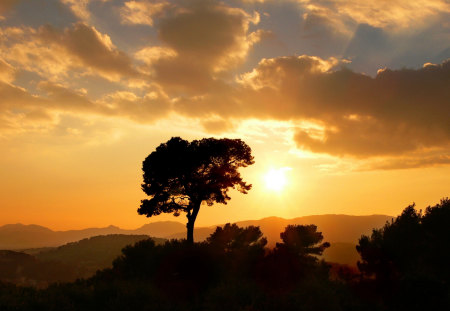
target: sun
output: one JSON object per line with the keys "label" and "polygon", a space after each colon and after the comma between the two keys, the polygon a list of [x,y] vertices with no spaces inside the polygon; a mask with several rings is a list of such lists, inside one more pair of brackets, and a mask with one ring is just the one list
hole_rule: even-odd
{"label": "sun", "polygon": [[292,168],[282,167],[284,168],[275,169],[271,169],[264,175],[265,182],[267,189],[275,191],[280,191],[285,188],[286,184],[287,186],[287,181],[286,172],[290,170]]}

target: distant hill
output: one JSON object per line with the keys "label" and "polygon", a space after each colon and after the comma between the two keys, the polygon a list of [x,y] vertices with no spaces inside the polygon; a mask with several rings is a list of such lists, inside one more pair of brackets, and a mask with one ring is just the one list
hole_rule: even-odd
{"label": "distant hill", "polygon": [[[17,284],[41,286],[53,281],[68,281],[83,277],[89,277],[97,270],[111,266],[113,260],[120,255],[123,247],[152,236],[159,237],[156,241],[161,244],[165,238],[185,238],[186,233],[184,223],[166,221],[147,224],[135,230],[126,230],[111,226],[104,228],[93,228],[81,230],[59,231],[54,231],[38,225],[7,225],[0,227],[0,248],[22,249],[24,253],[5,251],[0,251],[0,280],[6,280]],[[280,240],[279,236],[286,226],[292,224],[315,224],[324,236],[324,240],[331,242],[331,247],[325,251],[323,257],[326,261],[341,264],[355,265],[359,257],[355,247],[362,234],[370,234],[373,228],[380,228],[393,217],[383,215],[361,216],[335,215],[318,215],[287,219],[275,217],[237,222],[239,226],[245,227],[250,225],[259,226],[268,240],[268,246],[272,247]],[[198,227],[194,230],[196,242],[206,239],[215,230],[216,226]]]}
{"label": "distant hill", "polygon": [[164,238],[177,232],[182,232],[186,230],[186,225],[182,223],[173,221],[160,221],[157,222],[146,224],[139,228],[134,230],[124,230],[129,234],[143,234],[148,235],[154,237],[164,237]]}
{"label": "distant hill", "polygon": [[[307,216],[290,219],[286,219],[278,217],[270,217],[257,220],[251,220],[236,222],[238,226],[244,227],[252,225],[259,226],[266,237],[267,237],[269,246],[274,246],[276,242],[280,242],[280,234],[287,225],[302,224],[313,224],[317,225],[319,231],[323,233],[325,241],[332,242],[343,242],[356,244],[361,235],[365,235],[370,234],[373,228],[379,228],[392,219],[392,216],[380,215],[361,216],[341,215],[319,215]],[[194,229],[195,240],[200,241],[204,240],[214,231],[217,226],[199,227]],[[184,231],[165,237],[170,238],[184,238],[186,234]]]}
{"label": "distant hill", "polygon": [[[21,252],[12,251],[8,250],[0,251],[0,281],[9,282],[20,285],[28,285],[40,287],[44,287],[52,282],[66,282],[73,281],[78,278],[85,278],[93,275],[98,270],[111,267],[113,260],[119,256],[123,248],[128,245],[133,245],[139,241],[150,238],[148,235],[107,235],[105,236],[97,236],[74,242],[55,248],[32,249]],[[163,243],[165,239],[154,238],[156,243]]]}
{"label": "distant hill", "polygon": [[93,236],[100,235],[117,234],[121,234],[121,229],[113,226],[111,226],[104,228],[92,228],[80,230],[58,231],[54,231],[41,226],[33,225],[14,224],[0,227],[0,249],[4,249],[15,250],[27,248],[53,247],[76,241]]}
{"label": "distant hill", "polygon": [[19,285],[42,287],[44,287],[52,282],[63,281],[71,281],[76,279],[77,275],[75,270],[72,266],[63,264],[59,262],[43,262],[31,255],[19,252],[9,251],[0,251],[0,281],[13,283]]}
{"label": "distant hill", "polygon": [[[114,235],[97,236],[70,243],[53,249],[43,251],[35,254],[36,258],[44,262],[51,262],[49,261],[59,262],[76,268],[78,277],[86,277],[92,275],[95,271],[112,266],[113,260],[119,256],[123,248],[128,245],[133,245],[137,242],[151,237],[145,235],[124,235],[112,234]],[[165,242],[165,239],[157,238],[153,238],[157,244]]]}
{"label": "distant hill", "polygon": [[[361,216],[339,215],[314,215],[288,219],[276,217],[270,217],[257,220],[240,221],[236,223],[239,226],[244,227],[252,225],[260,227],[264,235],[268,240],[268,246],[273,247],[276,242],[280,242],[280,234],[286,226],[298,224],[302,225],[311,224],[317,225],[319,231],[323,233],[324,241],[331,242],[331,247],[324,252],[324,259],[328,261],[343,264],[356,265],[359,256],[356,250],[356,245],[361,235],[370,235],[373,228],[379,228],[392,219],[392,216],[380,215]],[[217,226],[199,227],[194,230],[195,241],[200,241],[204,240],[213,232]],[[186,232],[180,232],[166,237],[169,238],[185,238]]]}
{"label": "distant hill", "polygon": [[[43,261],[57,261],[72,265],[79,265],[86,268],[92,268],[94,272],[98,269],[108,267],[117,256],[121,254],[121,249],[128,245],[132,245],[139,241],[150,238],[148,235],[127,235],[111,234],[113,235],[98,236],[87,238],[76,242],[72,242],[59,247],[37,253],[35,257]],[[166,240],[159,239],[160,242]]]}
{"label": "distant hill", "polygon": [[323,254],[323,259],[328,262],[336,263],[341,264],[346,264],[352,266],[356,266],[357,261],[360,260],[359,254],[356,250],[356,243],[349,243],[333,242],[330,247],[325,250]]}
{"label": "distant hill", "polygon": [[154,237],[164,237],[168,235],[185,230],[185,225],[178,222],[166,221],[164,222],[158,222],[147,224],[135,230],[127,230],[119,228],[115,226],[111,226],[103,228],[91,228],[79,230],[55,231],[49,229],[41,226],[35,225],[12,224],[0,226],[0,249],[13,250],[17,250],[48,247],[57,247],[68,243],[77,241],[94,236],[115,234],[136,235],[148,235]]}
{"label": "distant hill", "polygon": [[[286,226],[292,224],[315,224],[324,236],[324,240],[330,242],[332,246],[324,252],[324,257],[328,260],[339,263],[355,264],[358,255],[355,250],[355,246],[361,236],[370,234],[373,228],[379,228],[392,219],[392,216],[380,215],[361,216],[339,215],[317,215],[286,219],[278,217],[270,217],[257,220],[237,221],[237,225],[244,227],[252,225],[259,226],[268,240],[268,246],[272,247],[280,240],[279,236]],[[185,238],[186,234],[185,224],[172,221],[150,223],[133,230],[126,230],[113,226],[102,228],[91,228],[82,230],[54,231],[44,227],[35,225],[7,225],[0,227],[0,249],[16,250],[59,246],[94,236],[115,234],[136,235],[145,235],[162,238]],[[217,226],[195,227],[194,234],[196,241],[203,241],[214,231]],[[31,254],[33,250],[26,251]],[[35,254],[40,250],[34,250]]]}

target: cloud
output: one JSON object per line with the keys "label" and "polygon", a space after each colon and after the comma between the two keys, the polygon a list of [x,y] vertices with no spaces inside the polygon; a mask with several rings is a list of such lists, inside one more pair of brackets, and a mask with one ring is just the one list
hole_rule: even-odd
{"label": "cloud", "polygon": [[37,73],[45,79],[61,80],[70,76],[78,76],[87,74],[100,76],[111,81],[117,81],[123,78],[143,78],[133,64],[133,59],[114,45],[108,35],[100,33],[95,27],[80,22],[62,30],[49,25],[42,26],[37,29],[29,27],[8,27],[0,29],[0,57],[11,63],[17,68]]}
{"label": "cloud", "polygon": [[147,64],[147,65],[151,65],[162,59],[173,58],[177,56],[178,55],[176,51],[170,48],[157,46],[153,46],[155,47],[145,47],[141,49],[134,54],[135,58]]}
{"label": "cloud", "polygon": [[43,42],[63,49],[69,57],[75,58],[83,65],[89,67],[108,79],[117,80],[123,76],[132,77],[138,76],[138,72],[133,66],[132,59],[126,54],[116,48],[107,34],[100,33],[95,27],[82,23],[77,23],[71,27],[61,31],[49,25],[39,28],[38,36]]}
{"label": "cloud", "polygon": [[155,120],[167,116],[171,109],[171,104],[169,98],[163,93],[156,91],[152,91],[145,94],[144,96],[140,97],[131,92],[125,91],[118,91],[104,96],[99,102],[107,109],[104,113],[120,117],[126,116],[129,118],[141,123],[149,123]]}
{"label": "cloud", "polygon": [[89,20],[90,16],[90,13],[88,9],[88,5],[90,1],[91,0],[61,0],[61,2],[69,6],[69,7],[75,16],[79,18],[81,20],[85,21]]}
{"label": "cloud", "polygon": [[9,83],[13,81],[15,73],[15,71],[13,67],[2,59],[0,57],[0,81],[2,82]]}
{"label": "cloud", "polygon": [[60,84],[47,81],[43,81],[38,84],[39,89],[45,92],[46,96],[46,106],[50,108],[63,111],[82,112],[91,112],[100,111],[99,107],[92,101],[81,91],[73,90],[64,86]]}
{"label": "cloud", "polygon": [[158,37],[162,44],[158,47],[145,47],[139,54],[140,59],[145,61],[145,52],[159,52],[151,55],[161,55],[156,57],[150,56],[146,63],[151,64],[147,71],[152,72],[155,80],[168,91],[175,92],[203,93],[208,90],[217,88],[217,79],[225,73],[244,61],[251,47],[260,40],[264,32],[260,31],[249,32],[249,24],[256,24],[259,20],[257,12],[251,15],[238,8],[233,8],[216,1],[185,1],[165,12],[164,16],[158,20]]}
{"label": "cloud", "polygon": [[40,101],[35,98],[25,90],[19,87],[0,81],[0,95],[1,99],[0,104],[0,111],[4,111],[13,107],[17,107],[30,105],[30,103],[35,104],[40,104]]}
{"label": "cloud", "polygon": [[[417,69],[395,69],[412,62],[400,62],[407,58],[430,63],[435,59],[423,58],[433,50],[444,58],[448,49],[448,26],[442,17],[449,12],[443,1],[434,0],[414,3],[393,0],[389,6],[383,1],[292,1],[277,12],[275,4],[245,4],[244,9],[230,6],[240,1],[184,0],[162,1],[112,1],[107,5],[92,5],[92,1],[57,0],[68,6],[81,21],[70,25],[53,20],[41,27],[41,21],[22,25],[12,20],[0,26],[0,106],[2,127],[19,128],[21,124],[47,121],[52,125],[60,115],[92,115],[130,119],[140,123],[149,123],[176,113],[199,123],[209,132],[216,133],[232,130],[243,119],[290,121],[295,129],[294,141],[299,148],[332,156],[371,159],[384,158],[407,159],[410,166],[429,165],[424,163],[443,163],[450,150],[449,107],[449,62]],[[279,41],[293,40],[274,48],[274,41],[254,47],[271,30]],[[380,68],[380,64],[395,68],[380,70],[374,77],[363,74]],[[281,56],[304,51],[317,56]],[[421,43],[422,49],[410,48],[412,41]],[[281,20],[287,11],[292,11],[289,21]],[[343,56],[352,59],[352,65],[344,64]],[[116,12],[99,12],[114,7]],[[424,156],[430,150],[438,155]],[[132,27],[128,25],[146,25],[151,27]],[[397,58],[394,65],[387,60]],[[419,161],[421,155],[428,161]],[[2,1],[0,10],[6,7]],[[262,9],[253,13],[253,8]]]}
{"label": "cloud", "polygon": [[434,166],[449,165],[450,163],[450,154],[440,154],[436,155],[420,154],[416,154],[415,157],[408,156],[404,157],[398,157],[394,158],[371,161],[357,168],[358,171],[381,170],[406,169],[413,168],[436,167]]}
{"label": "cloud", "polygon": [[349,156],[361,158],[402,155],[412,152],[424,150],[440,150],[444,154],[449,152],[450,142],[450,125],[448,121],[450,91],[448,87],[450,80],[450,61],[437,65],[429,64],[420,69],[380,70],[375,78],[343,68],[338,69],[339,64],[336,59],[325,60],[317,57],[305,56],[290,56],[262,60],[255,69],[240,76],[238,85],[224,87],[223,92],[201,96],[185,97],[173,103],[177,112],[192,116],[204,116],[219,115],[225,118],[248,118],[289,120],[300,123],[308,119],[313,126],[299,126],[293,138],[299,148],[318,153],[324,153],[336,156]]}
{"label": "cloud", "polygon": [[[52,118],[45,108],[46,101],[29,93],[24,89],[1,79],[0,80],[0,136],[4,135],[5,131],[24,132],[30,129],[35,130],[41,130],[51,124]],[[0,77],[1,75],[1,68],[0,70]],[[10,80],[9,76],[7,80]]]}
{"label": "cloud", "polygon": [[373,0],[344,1],[338,0],[330,1],[300,0],[301,3],[305,3],[308,7],[313,7],[317,6],[321,8],[327,8],[331,11],[336,11],[340,15],[349,17],[360,23],[368,24],[375,27],[404,28],[415,26],[428,18],[444,12],[449,14],[450,10],[450,4],[445,0],[418,0],[414,1],[402,0],[383,1]]}
{"label": "cloud", "polygon": [[118,91],[108,94],[97,100],[90,99],[84,92],[70,89],[62,85],[46,81],[39,84],[39,88],[46,93],[46,100],[44,106],[50,109],[63,112],[77,112],[86,113],[111,117],[119,117],[131,119],[143,123],[149,123],[159,118],[166,116],[170,110],[170,101],[164,94],[156,90],[147,93],[141,97],[131,92],[125,91]]}
{"label": "cloud", "polygon": [[220,118],[221,117],[216,116],[215,117],[208,119],[206,119],[202,120],[201,124],[206,131],[210,133],[213,133],[217,134],[221,133],[234,129],[234,127],[233,123],[229,120]]}
{"label": "cloud", "polygon": [[247,114],[259,117],[270,117],[280,119],[310,119],[321,125],[320,135],[301,128],[294,137],[298,146],[318,153],[326,153],[339,156],[348,155],[359,157],[402,154],[419,149],[447,147],[450,143],[450,125],[448,121],[450,91],[448,87],[450,80],[450,60],[438,65],[428,65],[420,69],[382,70],[374,78],[345,69],[329,69],[336,63],[313,57],[302,56],[298,57],[285,57],[263,60],[253,71],[243,75],[240,81],[244,89],[239,90],[241,101],[248,103],[241,109]]}
{"label": "cloud", "polygon": [[121,22],[124,24],[138,24],[144,25],[153,26],[154,21],[154,17],[161,15],[166,8],[170,5],[168,1],[154,1],[145,0],[141,1],[126,1],[123,6],[120,10]]}
{"label": "cloud", "polygon": [[101,116],[127,118],[142,123],[149,123],[168,115],[171,110],[171,102],[165,94],[157,90],[149,91],[141,97],[127,91],[116,91],[97,100],[90,99],[83,90],[75,90],[58,83],[47,81],[42,81],[37,85],[42,95],[33,95],[24,89],[0,80],[0,122],[2,127],[22,131],[27,130],[35,130],[35,127],[28,126],[37,122],[41,128],[55,125],[55,115]]}
{"label": "cloud", "polygon": [[[343,20],[344,19],[351,19],[358,23],[368,24],[375,27],[400,29],[399,28],[417,27],[420,23],[441,13],[450,13],[450,4],[445,0],[415,0],[417,1],[401,0],[382,1],[376,0],[332,0],[328,1],[314,0],[284,0],[284,2],[296,2],[306,9],[310,11],[320,12],[331,19]],[[280,2],[274,0],[241,0],[245,3],[261,3]]]}
{"label": "cloud", "polygon": [[75,66],[73,59],[69,57],[64,49],[59,46],[50,46],[44,43],[40,39],[37,31],[30,27],[7,27],[0,29],[0,56],[7,61],[15,66],[17,70],[25,70],[36,73],[47,78],[57,79],[67,75],[70,68]]}

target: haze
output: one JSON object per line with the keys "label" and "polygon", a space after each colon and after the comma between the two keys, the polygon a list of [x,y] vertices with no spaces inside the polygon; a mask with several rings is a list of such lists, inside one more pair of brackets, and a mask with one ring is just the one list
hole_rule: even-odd
{"label": "haze", "polygon": [[[256,164],[241,170],[242,177],[254,186],[247,196],[233,191],[228,205],[203,206],[195,225],[202,226],[274,216],[289,218],[318,214],[397,215],[413,201],[420,207],[434,204],[449,194],[450,173],[450,4],[444,0],[353,1],[269,0],[190,1],[56,0],[7,0],[0,3],[0,225],[12,223],[38,224],[57,230],[116,225],[122,228],[136,228],[150,221],[174,220],[185,222],[185,216],[162,215],[148,220],[135,212],[145,195],[140,188],[142,181],[141,161],[160,144],[177,135],[188,140],[210,137],[241,138],[252,148]],[[266,177],[271,170],[283,172],[284,186],[276,191],[267,190]]]}

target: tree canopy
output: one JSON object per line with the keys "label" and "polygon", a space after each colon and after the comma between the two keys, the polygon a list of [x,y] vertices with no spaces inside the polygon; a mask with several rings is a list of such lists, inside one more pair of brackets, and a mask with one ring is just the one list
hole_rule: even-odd
{"label": "tree canopy", "polygon": [[241,167],[245,167],[254,163],[254,158],[251,153],[251,149],[246,143],[239,139],[224,139],[207,138],[190,142],[177,137],[173,138],[157,147],[143,162],[143,179],[142,190],[151,198],[142,200],[138,213],[149,217],[158,215],[162,213],[172,213],[178,217],[181,212],[185,212],[188,220],[187,225],[187,240],[193,243],[193,232],[194,224],[202,202],[210,206],[216,203],[226,204],[231,199],[227,192],[232,187],[245,194],[251,189],[251,185],[244,182],[238,170]]}
{"label": "tree canopy", "polygon": [[225,252],[231,252],[236,250],[247,249],[253,247],[262,249],[267,243],[267,239],[263,235],[259,227],[257,226],[251,226],[243,228],[238,226],[234,224],[227,223],[224,227],[217,227],[215,231],[208,237],[206,241],[211,245]]}
{"label": "tree canopy", "polygon": [[361,236],[357,249],[361,256],[358,266],[363,275],[374,277],[386,305],[402,306],[401,310],[441,310],[445,305],[447,309],[450,302],[449,282],[450,278],[450,269],[448,264],[450,260],[450,200],[445,197],[440,203],[426,209],[424,213],[415,209],[415,204],[406,207],[398,217],[379,229],[374,229],[370,236]]}
{"label": "tree canopy", "polygon": [[374,229],[371,236],[362,236],[357,247],[362,259],[358,264],[361,271],[366,274],[373,275],[380,280],[391,280],[413,275],[417,276],[426,274],[437,278],[450,277],[450,270],[447,263],[450,259],[450,253],[448,248],[450,244],[450,201],[447,197],[434,207],[428,207],[424,213],[416,210],[414,204],[405,208],[400,216],[380,229]]}
{"label": "tree canopy", "polygon": [[284,232],[280,233],[280,237],[283,243],[277,243],[277,248],[285,248],[301,257],[316,255],[318,256],[322,255],[323,251],[330,246],[330,243],[326,242],[319,244],[323,239],[322,232],[317,232],[317,225],[288,225]]}

